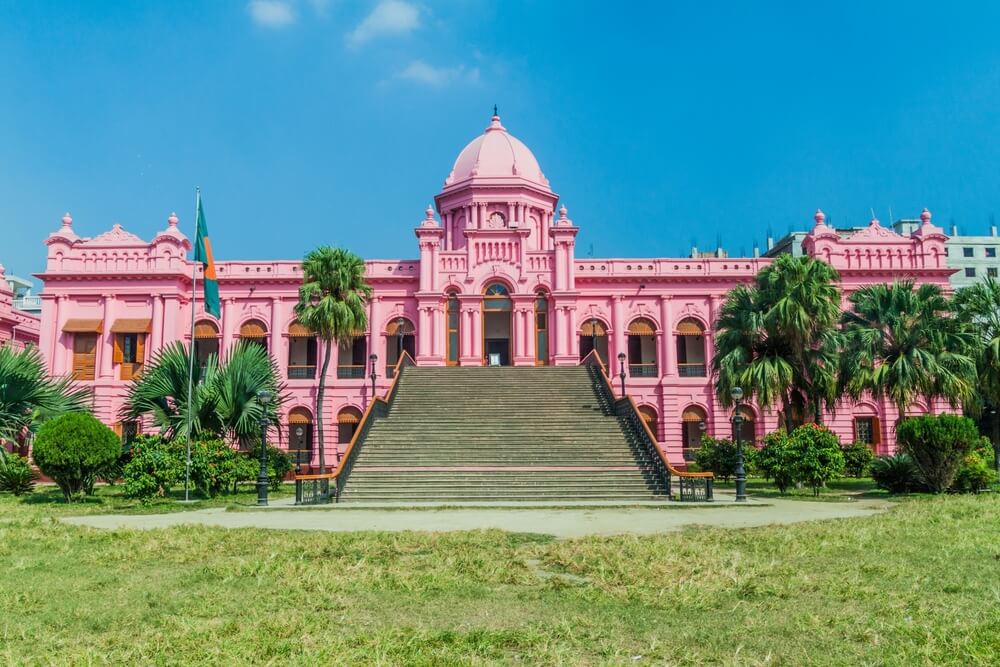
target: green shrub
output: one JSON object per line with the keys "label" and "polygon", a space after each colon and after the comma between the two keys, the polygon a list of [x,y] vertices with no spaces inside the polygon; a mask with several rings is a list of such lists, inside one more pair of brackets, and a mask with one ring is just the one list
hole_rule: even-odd
{"label": "green shrub", "polygon": [[[248,475],[247,456],[240,453],[233,447],[221,439],[211,439],[191,442],[191,480],[197,490],[203,495],[210,497],[236,490],[238,483]],[[186,443],[182,441],[176,443],[180,451],[182,466],[186,455],[185,451]],[[254,468],[251,477],[256,476],[256,468]]]}
{"label": "green shrub", "polygon": [[[269,483],[269,487],[273,490],[279,489],[284,479],[293,468],[292,458],[286,451],[268,445],[267,471]],[[242,462],[240,462],[237,483],[250,483],[255,484],[260,471],[260,449],[259,444],[252,452],[241,453]]]}
{"label": "green shrub", "polygon": [[790,438],[795,482],[809,485],[813,490],[813,495],[819,495],[819,490],[828,481],[842,475],[845,463],[838,437],[824,426],[813,424],[804,424],[793,431]]}
{"label": "green shrub", "polygon": [[36,477],[28,459],[17,454],[0,455],[0,492],[8,492],[17,497],[31,492],[34,488]]}
{"label": "green shrub", "polygon": [[120,438],[113,431],[88,413],[67,413],[46,422],[41,426],[34,441],[33,456],[36,464],[45,475],[54,480],[63,493],[67,502],[71,502],[83,493],[92,493],[96,475],[117,460],[121,452]]}
{"label": "green shrub", "polygon": [[[715,476],[727,482],[736,475],[737,457],[737,448],[734,442],[728,439],[716,439],[703,435],[700,448],[696,451],[695,462],[699,470],[713,472]],[[744,470],[750,470],[757,449],[751,444],[743,443]]]}
{"label": "green shrub", "polygon": [[921,478],[931,492],[942,493],[951,486],[964,459],[980,442],[980,437],[974,422],[970,418],[949,414],[925,415],[903,419],[897,426],[897,441],[901,450],[910,456],[920,473]]}
{"label": "green shrub", "polygon": [[912,459],[906,453],[898,453],[892,456],[874,458],[870,466],[870,474],[877,486],[892,493],[903,493],[923,489],[923,484],[920,478],[920,474]]}
{"label": "green shrub", "polygon": [[124,468],[123,474],[125,495],[132,498],[147,499],[165,496],[178,481],[184,478],[184,458],[177,447],[166,442],[158,436],[137,436],[131,443],[131,458]]}
{"label": "green shrub", "polygon": [[844,471],[847,476],[858,478],[864,476],[867,472],[875,456],[871,448],[868,444],[860,442],[855,443],[842,447],[842,452],[845,462]]}
{"label": "green shrub", "polygon": [[996,481],[996,474],[988,459],[978,451],[973,451],[964,458],[955,476],[951,490],[966,493],[974,493],[985,489]]}
{"label": "green shrub", "polygon": [[795,452],[792,446],[791,439],[783,429],[768,434],[762,439],[763,446],[756,454],[756,470],[767,479],[772,480],[781,494],[785,494],[788,488],[796,483],[796,477]]}

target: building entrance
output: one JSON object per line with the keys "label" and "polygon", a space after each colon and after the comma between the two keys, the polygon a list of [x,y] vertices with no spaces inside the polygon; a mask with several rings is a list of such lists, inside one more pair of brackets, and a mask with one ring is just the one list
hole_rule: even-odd
{"label": "building entrance", "polygon": [[512,328],[511,324],[512,308],[509,292],[504,285],[495,283],[488,286],[485,290],[483,304],[483,336],[484,364],[506,366],[511,364],[511,337]]}

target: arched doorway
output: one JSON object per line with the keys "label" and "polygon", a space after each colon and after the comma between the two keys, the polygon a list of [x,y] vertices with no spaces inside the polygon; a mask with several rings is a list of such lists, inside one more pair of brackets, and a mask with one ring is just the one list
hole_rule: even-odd
{"label": "arched doorway", "polygon": [[194,348],[196,361],[201,368],[205,367],[210,356],[214,355],[218,357],[220,348],[219,339],[219,330],[215,323],[210,320],[201,320],[195,323],[194,334]]}
{"label": "arched doorway", "polygon": [[646,405],[642,405],[637,408],[641,418],[655,438],[659,441],[657,412],[651,407]]}
{"label": "arched doorway", "polygon": [[549,361],[549,330],[548,325],[549,319],[548,310],[549,302],[545,291],[537,291],[534,303],[535,327],[535,342],[536,366],[548,365]]}
{"label": "arched doorway", "polygon": [[266,324],[259,320],[255,319],[251,319],[244,323],[240,329],[240,340],[250,343],[260,345],[266,352],[268,349],[267,328]]}
{"label": "arched doorway", "polygon": [[311,411],[302,407],[296,407],[290,411],[287,419],[288,451],[297,465],[309,465],[312,460],[313,428]]}
{"label": "arched doorway", "polygon": [[707,371],[705,345],[704,328],[698,320],[687,318],[678,323],[676,335],[678,374],[681,377],[707,377]]}
{"label": "arched doorway", "polygon": [[295,320],[288,328],[289,348],[287,374],[289,379],[312,379],[316,376],[317,356],[317,338],[307,327]]}
{"label": "arched doorway", "polygon": [[385,374],[388,379],[394,376],[395,368],[403,352],[409,354],[411,358],[415,358],[415,331],[413,323],[407,318],[400,316],[391,320],[386,328],[385,354],[386,364]]}
{"label": "arched doorway", "polygon": [[455,290],[448,293],[446,308],[447,312],[447,331],[446,344],[447,350],[446,365],[451,366],[455,366],[459,365],[460,355],[460,317],[461,311],[459,299]]}
{"label": "arched doorway", "polygon": [[596,351],[605,367],[608,367],[609,362],[608,351],[608,338],[607,329],[604,322],[596,318],[591,318],[584,321],[580,328],[579,337],[580,359],[584,359],[591,351]]}
{"label": "arched doorway", "polygon": [[655,329],[653,322],[645,318],[639,318],[631,322],[628,328],[628,352],[629,374],[633,377],[658,377]]}
{"label": "arched doorway", "polygon": [[339,451],[342,453],[353,438],[361,419],[361,413],[358,409],[348,406],[340,410],[337,414]]}
{"label": "arched doorway", "polygon": [[685,461],[693,460],[697,451],[701,445],[701,440],[707,429],[707,415],[701,407],[694,405],[686,407],[682,413],[682,437],[683,457]]}
{"label": "arched doorway", "polygon": [[508,289],[501,283],[492,283],[484,289],[483,306],[483,341],[484,361],[485,365],[495,365],[506,366],[511,364],[512,304]]}

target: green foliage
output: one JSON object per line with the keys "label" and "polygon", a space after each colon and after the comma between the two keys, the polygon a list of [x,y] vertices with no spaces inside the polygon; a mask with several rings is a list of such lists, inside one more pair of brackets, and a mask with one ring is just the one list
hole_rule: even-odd
{"label": "green foliage", "polygon": [[971,399],[974,393],[976,373],[974,337],[965,325],[951,315],[951,305],[938,286],[931,284],[914,285],[910,282],[866,285],[849,296],[854,308],[843,315],[844,343],[842,385],[844,392],[855,398],[867,393],[877,398],[892,400],[901,416],[917,398],[945,398],[954,406]]}
{"label": "green foliage", "polygon": [[36,477],[28,459],[15,454],[8,454],[4,457],[0,457],[0,492],[6,492],[11,493],[15,496],[20,496],[31,492],[34,488]]}
{"label": "green foliage", "polygon": [[[75,388],[69,376],[58,378],[50,377],[40,351],[33,345],[18,351],[11,346],[2,346],[0,350],[0,441],[22,442],[27,432],[34,432],[43,421],[70,412],[85,411],[91,395],[89,389]],[[0,459],[5,451],[0,447]]]}
{"label": "green foliage", "polygon": [[[700,448],[696,451],[695,462],[699,471],[711,471],[718,477],[727,482],[736,475],[737,457],[737,448],[734,442],[728,439],[716,439],[703,435]],[[744,469],[751,470],[757,450],[751,445],[744,443],[743,447]],[[689,464],[688,469],[694,472]]]}
{"label": "green foliage", "polygon": [[966,493],[982,491],[997,481],[997,475],[990,464],[990,459],[978,450],[971,452],[965,456],[956,473],[952,487],[953,491]]}
{"label": "green foliage", "polygon": [[137,436],[132,443],[130,460],[124,467],[123,475],[125,496],[132,498],[147,499],[165,496],[178,481],[183,479],[184,471],[184,459],[178,456],[178,448],[157,436]]}
{"label": "green foliage", "polygon": [[731,405],[730,389],[738,385],[763,408],[781,403],[787,428],[810,412],[818,414],[823,406],[832,407],[837,397],[836,375],[841,336],[836,326],[840,313],[839,275],[829,264],[812,258],[783,255],[758,273],[754,286],[740,285],[730,291],[722,307],[717,324],[716,354],[712,361],[716,393],[723,405]]}
{"label": "green foliage", "polygon": [[[276,361],[261,346],[241,341],[235,345],[227,357],[221,360],[211,356],[203,369],[195,364],[191,412],[193,433],[197,439],[227,438],[248,447],[259,437],[260,419],[264,414],[271,423],[277,425],[281,405],[286,399],[285,387],[280,381],[280,372]],[[182,342],[174,342],[156,353],[145,372],[130,384],[126,402],[121,412],[122,420],[137,420],[144,416],[150,416],[165,438],[172,439],[186,435],[188,415],[188,378],[190,358],[188,349]],[[265,407],[257,400],[258,390],[270,390],[275,398]]]}
{"label": "green foliage", "polygon": [[920,474],[911,457],[904,453],[898,453],[892,456],[874,458],[870,466],[870,474],[874,482],[880,487],[892,493],[904,493],[920,490],[924,487]]}
{"label": "green foliage", "polygon": [[[294,468],[293,457],[283,450],[272,446],[268,446],[268,474],[271,488],[276,490],[280,488],[283,481]],[[259,445],[256,451],[259,457]]]}
{"label": "green foliage", "polygon": [[[197,490],[202,494],[209,497],[235,490],[239,482],[244,481],[256,475],[256,469],[247,465],[248,456],[242,455],[233,447],[221,439],[211,439],[191,442],[191,480]],[[183,465],[186,445],[183,441],[176,444]]]}
{"label": "green foliage", "polygon": [[39,430],[33,446],[33,456],[36,464],[44,474],[54,480],[63,493],[67,502],[71,502],[83,493],[92,493],[94,481],[98,473],[117,460],[121,452],[120,439],[113,431],[88,413],[71,412],[45,422]]}
{"label": "green foliage", "polygon": [[942,493],[950,487],[963,460],[981,442],[975,423],[969,418],[951,414],[934,415],[925,415],[904,419],[897,425],[897,442],[901,450],[911,457],[922,479],[932,493]]}
{"label": "green foliage", "polygon": [[861,442],[856,442],[842,447],[842,452],[845,462],[844,471],[846,475],[857,478],[864,476],[867,472],[875,456],[871,448],[868,444]]}
{"label": "green foliage", "polygon": [[806,424],[795,429],[790,437],[792,454],[794,461],[794,477],[796,482],[807,484],[813,489],[814,495],[819,495],[819,490],[828,481],[839,476],[843,471],[845,463],[839,440],[836,435],[824,427],[814,424]]}
{"label": "green foliage", "polygon": [[[324,344],[323,364],[318,379],[315,415],[322,415],[325,391],[325,384],[333,343],[343,343],[364,332],[367,327],[367,303],[373,292],[365,277],[365,264],[362,258],[346,249],[322,245],[306,255],[302,263],[303,283],[299,289],[299,299],[294,310],[297,320],[316,334]],[[320,472],[325,472],[324,419],[317,419],[317,427]]]}
{"label": "green foliage", "polygon": [[785,431],[780,429],[764,436],[761,449],[756,454],[756,470],[767,479],[772,480],[782,494],[786,493],[788,488],[796,483],[796,453],[792,445],[791,439]]}

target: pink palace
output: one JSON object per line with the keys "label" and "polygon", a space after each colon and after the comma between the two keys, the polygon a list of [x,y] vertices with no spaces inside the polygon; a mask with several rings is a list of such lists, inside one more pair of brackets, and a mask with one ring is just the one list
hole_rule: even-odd
{"label": "pink palace", "polygon": [[[731,414],[715,400],[708,362],[713,356],[712,324],[729,288],[752,279],[768,258],[576,258],[574,244],[578,230],[529,149],[493,117],[488,127],[460,152],[440,191],[415,228],[419,256],[409,260],[368,260],[366,273],[375,293],[370,303],[370,331],[335,352],[322,414],[314,415],[317,370],[322,364],[316,341],[292,317],[302,273],[297,260],[218,262],[217,267],[222,305],[220,320],[202,313],[199,298],[194,339],[198,357],[228,349],[237,339],[251,339],[267,347],[278,361],[291,396],[282,419],[288,428],[284,443],[315,461],[317,448],[312,427],[316,419],[325,419],[327,461],[345,448],[371,396],[370,373],[374,370],[379,394],[387,389],[401,348],[409,352],[419,365],[573,365],[594,348],[612,367],[613,385],[618,388],[618,354],[625,353],[626,386],[673,464],[682,467],[703,434],[731,436]],[[114,425],[128,382],[163,344],[190,338],[192,294],[190,244],[173,213],[152,241],[142,240],[118,225],[94,238],[79,238],[67,213],[60,228],[49,235],[44,282],[40,346],[54,374],[70,373],[94,389],[96,415]],[[845,237],[826,225],[822,211],[802,244],[806,253],[829,262],[841,272],[845,294],[862,285],[905,278],[948,286],[944,235],[924,209],[918,230],[904,237],[872,220],[869,227]],[[868,400],[842,406],[826,420],[844,441],[867,441],[881,454],[894,451],[894,407]],[[778,412],[745,405],[744,436],[757,438],[778,426]]]}

